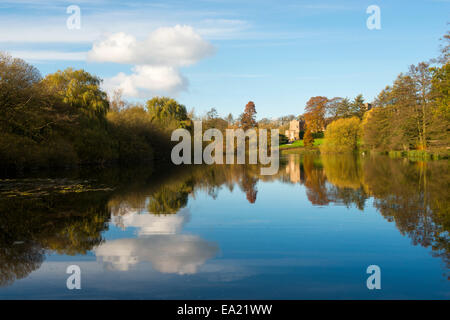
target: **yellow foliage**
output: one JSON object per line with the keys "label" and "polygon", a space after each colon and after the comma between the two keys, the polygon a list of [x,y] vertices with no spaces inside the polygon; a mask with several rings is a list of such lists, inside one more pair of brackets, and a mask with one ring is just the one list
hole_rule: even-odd
{"label": "yellow foliage", "polygon": [[329,124],[325,132],[324,141],[320,148],[321,152],[328,153],[332,153],[351,152],[357,149],[358,144],[358,140],[360,128],[360,119],[356,117],[346,118],[336,120]]}

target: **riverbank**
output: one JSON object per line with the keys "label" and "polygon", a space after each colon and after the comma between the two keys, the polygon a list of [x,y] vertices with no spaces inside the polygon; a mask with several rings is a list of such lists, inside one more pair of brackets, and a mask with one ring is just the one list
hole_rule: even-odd
{"label": "riverbank", "polygon": [[[449,153],[441,150],[439,152],[433,151],[416,150],[402,151],[391,150],[389,151],[377,151],[371,150],[359,149],[358,152],[364,154],[372,153],[384,155],[387,155],[391,158],[404,158],[408,159],[412,161],[419,161],[442,160],[449,159]],[[293,143],[289,144],[280,145],[279,150],[284,154],[301,154],[306,153],[319,154],[320,150],[319,146],[323,144],[324,139],[315,139],[313,147],[305,147],[303,141],[304,140],[297,140]]]}

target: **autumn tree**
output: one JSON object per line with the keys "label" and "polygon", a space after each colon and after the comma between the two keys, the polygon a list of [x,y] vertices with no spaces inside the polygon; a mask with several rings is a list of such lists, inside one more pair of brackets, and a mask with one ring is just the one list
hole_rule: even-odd
{"label": "autumn tree", "polygon": [[330,98],[326,106],[326,117],[332,121],[333,121],[341,117],[342,117],[343,112],[341,110],[342,104],[344,100],[348,101],[348,105],[350,103],[347,98],[335,97],[331,99]]}
{"label": "autumn tree", "polygon": [[320,148],[322,152],[334,153],[345,152],[349,152],[353,151],[357,148],[360,126],[360,120],[356,116],[351,118],[347,118],[339,119],[335,121],[328,125],[326,130],[323,143]]}
{"label": "autumn tree", "polygon": [[314,139],[311,130],[307,127],[303,137],[303,142],[305,147],[312,147],[314,144]]}
{"label": "autumn tree", "polygon": [[408,75],[409,75],[414,83],[415,87],[415,92],[418,99],[417,100],[415,111],[416,111],[416,121],[418,128],[418,133],[419,137],[418,148],[423,150],[427,149],[428,129],[428,125],[430,120],[431,92],[431,81],[432,75],[429,64],[424,62],[422,62],[417,65],[411,65]]}
{"label": "autumn tree", "polygon": [[326,106],[328,102],[328,98],[321,96],[311,97],[307,103],[305,109],[305,113],[304,115],[306,123],[307,128],[313,133],[323,131],[324,125],[325,127],[325,122]]}
{"label": "autumn tree", "polygon": [[257,112],[256,111],[255,105],[253,101],[249,101],[245,107],[244,112],[241,116],[240,123],[241,123],[241,127],[245,130],[252,128],[256,126],[256,123],[255,116]]}

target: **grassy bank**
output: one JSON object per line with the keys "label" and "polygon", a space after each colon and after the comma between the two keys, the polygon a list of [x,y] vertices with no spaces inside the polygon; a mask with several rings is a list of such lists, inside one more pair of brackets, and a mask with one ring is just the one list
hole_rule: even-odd
{"label": "grassy bank", "polygon": [[[290,144],[284,144],[279,146],[280,150],[287,149],[304,148],[304,145],[303,140],[297,140]],[[315,147],[320,146],[323,142],[323,138],[318,138],[314,140],[314,145]]]}

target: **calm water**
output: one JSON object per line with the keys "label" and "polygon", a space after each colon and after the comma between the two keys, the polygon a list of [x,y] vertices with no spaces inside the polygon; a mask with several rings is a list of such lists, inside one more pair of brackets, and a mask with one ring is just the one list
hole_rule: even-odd
{"label": "calm water", "polygon": [[[358,158],[351,156],[326,157],[285,155],[277,176],[260,176],[257,166],[211,166],[152,171],[143,168],[128,170],[106,170],[99,172],[76,172],[61,178],[54,177],[0,180],[0,299],[94,298],[148,299],[311,299],[450,298],[450,235],[450,209],[448,161],[412,162],[379,157]],[[77,264],[81,269],[81,290],[67,290],[66,285],[66,267]],[[366,286],[366,268],[373,264],[381,267],[381,290],[368,290]]]}

